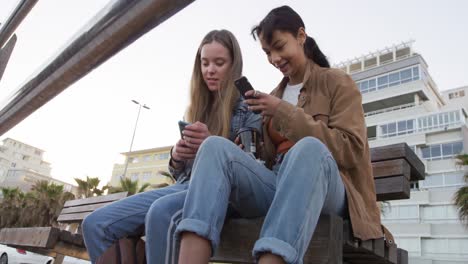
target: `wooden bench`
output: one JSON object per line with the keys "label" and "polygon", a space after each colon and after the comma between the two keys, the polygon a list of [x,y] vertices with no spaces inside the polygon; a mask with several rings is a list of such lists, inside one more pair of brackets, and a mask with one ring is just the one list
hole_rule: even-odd
{"label": "wooden bench", "polygon": [[[344,263],[349,264],[360,263],[393,263],[406,264],[408,260],[408,255],[406,251],[398,248],[394,242],[383,239],[361,241],[353,237],[349,221],[334,215],[321,215],[318,224],[304,259],[304,263],[330,263],[337,264]],[[410,182],[424,179],[424,164],[405,143],[371,149],[371,157],[378,201],[404,199],[408,199],[410,195]],[[12,228],[0,230],[0,243],[20,247],[25,247],[29,250],[53,256],[58,253],[83,259],[89,259],[80,233],[61,230],[53,227],[44,227],[40,228]],[[261,229],[263,218],[256,219],[231,219],[227,220],[222,232],[220,245],[212,259],[216,262],[245,263],[254,263],[251,255],[251,251]],[[115,194],[104,196],[68,201],[61,213],[58,220],[62,223],[79,223],[94,210],[113,201],[126,197],[126,194]]]}
{"label": "wooden bench", "polygon": [[108,195],[72,200],[66,202],[57,220],[61,225],[68,225],[68,229],[62,229],[55,227],[40,227],[18,228],[5,228],[0,230],[0,244],[4,244],[15,247],[20,247],[27,250],[54,257],[58,255],[64,255],[89,260],[88,256],[81,233],[81,224],[84,218],[95,210],[99,208],[121,199],[127,197],[127,192],[122,192]]}
{"label": "wooden bench", "polygon": [[[321,215],[314,234],[304,258],[304,263],[321,263],[339,264],[343,263],[354,264],[379,263],[393,263],[404,264],[408,263],[408,254],[406,250],[397,248],[396,244],[383,238],[374,240],[362,241],[353,237],[350,222],[335,215]],[[410,181],[424,180],[425,170],[424,164],[419,158],[406,144],[402,143],[371,149],[371,158],[377,197],[377,201],[405,199],[410,198]],[[229,219],[224,226],[220,244],[212,260],[218,262],[245,263],[255,263],[250,253],[257,238],[264,218],[258,219]]]}

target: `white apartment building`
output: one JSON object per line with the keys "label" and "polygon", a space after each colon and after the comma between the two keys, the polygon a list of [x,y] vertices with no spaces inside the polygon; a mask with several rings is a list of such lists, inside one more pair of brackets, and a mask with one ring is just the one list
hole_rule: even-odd
{"label": "white apartment building", "polygon": [[64,186],[64,190],[76,193],[76,186],[60,181],[51,177],[50,173],[51,169],[50,163],[44,161],[43,157],[44,151],[40,149],[16,140],[7,137],[0,146],[0,187],[9,187],[11,188],[18,187],[24,192],[29,191],[34,183],[40,180],[45,180],[59,184]]}
{"label": "white apartment building", "polygon": [[413,51],[412,42],[401,43],[349,61],[343,62],[335,66],[349,73],[356,82],[362,94],[370,147],[382,146],[397,143],[406,142],[424,162],[426,170],[426,180],[412,183],[411,199],[406,200],[392,201],[381,219],[393,234],[398,245],[409,252],[411,264],[453,264],[468,263],[468,230],[458,218],[457,211],[453,201],[453,196],[456,190],[465,184],[463,176],[465,171],[455,164],[455,156],[460,153],[468,153],[467,111],[468,103],[468,86],[446,91],[442,94],[428,72],[428,65],[421,55]]}

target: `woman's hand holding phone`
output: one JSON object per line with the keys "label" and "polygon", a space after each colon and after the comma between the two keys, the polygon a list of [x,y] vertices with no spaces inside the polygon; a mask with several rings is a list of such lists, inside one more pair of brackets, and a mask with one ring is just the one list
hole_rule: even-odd
{"label": "woman's hand holding phone", "polygon": [[205,139],[211,135],[207,127],[204,123],[198,121],[194,123],[186,126],[183,131],[183,140],[185,141],[185,145],[197,151],[200,146]]}
{"label": "woman's hand holding phone", "polygon": [[277,108],[281,101],[281,99],[272,95],[268,94],[258,91],[252,91],[252,90],[246,92],[246,96],[250,96],[254,97],[250,99],[246,99],[245,101],[249,106],[249,110],[251,110],[255,112],[260,112],[262,116],[274,116],[275,113]]}

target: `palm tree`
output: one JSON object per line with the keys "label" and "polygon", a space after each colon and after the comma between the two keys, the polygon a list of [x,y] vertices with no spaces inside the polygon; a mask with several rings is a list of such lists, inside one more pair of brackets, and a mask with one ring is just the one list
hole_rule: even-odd
{"label": "palm tree", "polygon": [[[458,208],[458,212],[460,220],[463,222],[468,223],[468,185],[467,187],[466,185],[462,187],[455,193],[454,198],[455,203]],[[468,154],[461,154],[456,157],[457,159],[457,165],[462,166],[467,166],[468,164]],[[468,182],[468,174],[465,174],[464,178],[465,182]]]}
{"label": "palm tree", "polygon": [[83,180],[78,178],[74,178],[78,185],[78,191],[81,198],[85,198],[95,196],[99,196],[103,194],[108,188],[109,187],[105,186],[101,189],[98,188],[100,181],[98,177],[91,178],[88,176],[86,176],[86,181]]}
{"label": "palm tree", "polygon": [[6,227],[10,227],[14,225],[19,216],[21,206],[24,194],[19,188],[1,188],[2,194],[3,194],[3,198],[0,204],[0,228]]}
{"label": "palm tree", "polygon": [[118,187],[109,187],[109,193],[128,192],[129,196],[137,193],[144,192],[151,185],[148,183],[144,183],[139,189],[138,187],[139,183],[138,180],[133,181],[129,178],[121,178],[120,181],[120,186]]}
{"label": "palm tree", "polygon": [[34,217],[33,226],[53,226],[57,225],[57,218],[64,205],[65,201],[70,200],[75,198],[72,193],[63,191],[63,185],[58,185],[44,180],[42,181],[38,181],[32,188],[31,192],[35,196],[37,200],[37,204],[32,208],[30,212]]}
{"label": "palm tree", "polygon": [[174,177],[175,176],[171,176],[173,175],[169,173],[170,172],[159,170],[161,171],[158,171],[159,174],[166,177],[170,179],[171,183],[175,183],[176,181]]}

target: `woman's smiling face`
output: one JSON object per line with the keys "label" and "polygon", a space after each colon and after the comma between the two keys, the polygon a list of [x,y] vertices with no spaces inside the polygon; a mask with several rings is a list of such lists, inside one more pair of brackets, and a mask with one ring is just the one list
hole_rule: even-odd
{"label": "woman's smiling face", "polygon": [[303,46],[305,42],[306,36],[304,31],[300,30],[297,37],[288,32],[275,30],[272,35],[271,43],[268,43],[261,33],[259,36],[262,48],[266,54],[270,63],[282,72],[284,76],[289,77],[292,83],[301,82],[303,77],[307,58],[305,54]]}

